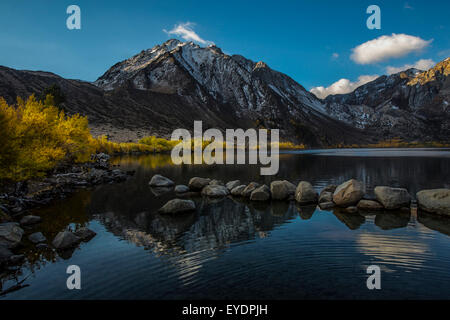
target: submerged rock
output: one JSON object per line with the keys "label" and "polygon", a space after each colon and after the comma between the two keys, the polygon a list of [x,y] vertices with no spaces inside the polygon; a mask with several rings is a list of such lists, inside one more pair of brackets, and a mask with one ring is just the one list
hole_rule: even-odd
{"label": "submerged rock", "polygon": [[8,248],[13,248],[17,246],[21,242],[24,231],[24,230],[20,228],[18,223],[12,222],[6,222],[8,223],[4,223],[0,224],[0,246],[2,245]]}
{"label": "submerged rock", "polygon": [[310,183],[305,181],[301,181],[298,185],[295,191],[295,199],[298,203],[302,204],[311,203],[316,203],[318,199],[318,195],[311,184]]}
{"label": "submerged rock", "polygon": [[270,194],[270,190],[268,186],[264,184],[264,185],[261,186],[257,188],[252,192],[250,196],[250,200],[255,201],[265,201],[269,200],[271,196]]}
{"label": "submerged rock", "polygon": [[272,199],[279,200],[284,200],[290,198],[288,197],[295,194],[295,189],[296,189],[295,185],[290,182],[286,180],[282,180],[284,181],[275,181],[271,182],[270,186],[270,190],[272,197]]}
{"label": "submerged rock", "polygon": [[374,190],[375,195],[377,199],[385,208],[390,210],[397,209],[404,207],[409,207],[411,200],[411,198],[407,190],[403,188],[393,188],[385,186],[377,186]]}
{"label": "submerged rock", "polygon": [[257,188],[261,185],[258,184],[260,183],[252,182],[250,184],[245,187],[241,194],[241,196],[246,197],[250,197],[251,193]]}
{"label": "submerged rock", "polygon": [[201,194],[209,197],[223,197],[228,195],[229,193],[229,191],[225,186],[221,185],[209,185],[205,187],[204,187]]}
{"label": "submerged rock", "polygon": [[66,249],[74,247],[80,243],[81,239],[80,238],[70,231],[63,231],[58,233],[52,242],[53,247],[57,249]]}
{"label": "submerged rock", "polygon": [[349,180],[343,183],[337,187],[333,194],[333,200],[335,204],[341,207],[347,207],[353,205],[357,203],[361,200],[364,195],[364,188],[363,183],[354,179]]}
{"label": "submerged rock", "polygon": [[241,185],[234,187],[231,191],[231,195],[236,196],[241,196],[243,191],[244,191],[247,186],[245,185]]}
{"label": "submerged rock", "polygon": [[331,185],[327,185],[320,193],[321,196],[323,194],[321,193],[327,192],[331,192],[333,194],[335,191],[337,187],[336,185],[332,184]]}
{"label": "submerged rock", "polygon": [[23,219],[20,220],[20,224],[24,226],[36,224],[41,222],[42,221],[41,217],[32,215],[28,215],[21,218]]}
{"label": "submerged rock", "polygon": [[230,191],[236,187],[241,185],[241,181],[239,180],[233,180],[235,181],[231,181],[227,183],[226,184],[227,189]]}
{"label": "submerged rock", "polygon": [[319,207],[321,210],[325,210],[333,208],[335,205],[334,203],[330,201],[331,202],[325,202],[319,203]]}
{"label": "submerged rock", "polygon": [[185,185],[177,185],[175,188],[175,192],[178,193],[185,193],[189,191],[189,187]]}
{"label": "submerged rock", "polygon": [[81,239],[82,241],[86,242],[90,240],[96,236],[96,233],[93,231],[85,227],[78,229],[75,233],[75,235]]}
{"label": "submerged rock", "polygon": [[333,200],[333,193],[328,191],[322,191],[319,197],[319,198],[318,202],[321,203],[332,202]]}
{"label": "submerged rock", "polygon": [[201,191],[204,187],[208,185],[211,180],[207,178],[196,177],[192,177],[194,178],[191,178],[188,184],[189,188],[192,190],[197,191]]}
{"label": "submerged rock", "polygon": [[28,239],[32,242],[36,244],[39,243],[45,242],[47,240],[45,236],[40,232],[36,232],[28,236]]}
{"label": "submerged rock", "polygon": [[174,182],[171,180],[170,179],[158,174],[157,174],[153,176],[149,183],[150,186],[155,187],[170,187],[174,186]]}
{"label": "submerged rock", "polygon": [[358,202],[357,207],[360,210],[370,211],[371,210],[377,211],[378,210],[382,210],[384,209],[383,205],[376,201],[372,200],[367,200],[363,199]]}
{"label": "submerged rock", "polygon": [[416,194],[418,203],[420,208],[425,211],[445,215],[450,215],[450,189],[432,189],[430,190],[422,190]]}
{"label": "submerged rock", "polygon": [[163,207],[159,209],[159,212],[163,214],[187,212],[195,210],[196,208],[194,201],[190,200],[178,199],[175,199],[168,201]]}

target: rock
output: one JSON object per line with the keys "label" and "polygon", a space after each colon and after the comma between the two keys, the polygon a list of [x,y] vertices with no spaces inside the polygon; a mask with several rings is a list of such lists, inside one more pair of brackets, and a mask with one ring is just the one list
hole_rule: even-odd
{"label": "rock", "polygon": [[333,193],[329,191],[322,191],[319,197],[318,203],[332,202],[333,200]]}
{"label": "rock", "polygon": [[361,200],[364,195],[364,188],[363,183],[354,179],[345,182],[338,186],[333,194],[333,200],[336,205],[343,207],[347,207],[353,205],[357,203]]}
{"label": "rock", "polygon": [[427,212],[435,213],[445,215],[450,215],[450,189],[433,189],[429,190],[422,190],[416,194],[419,207],[423,210]]}
{"label": "rock", "polygon": [[303,204],[309,203],[313,203],[317,202],[318,198],[318,194],[310,183],[305,181],[301,181],[298,185],[295,191],[295,198],[298,203]]}
{"label": "rock", "polygon": [[335,204],[334,203],[330,201],[331,202],[325,202],[319,203],[319,207],[321,210],[325,210],[333,208]]}
{"label": "rock", "polygon": [[201,191],[204,187],[208,185],[211,180],[206,178],[196,177],[192,177],[194,178],[191,178],[188,185],[191,190],[197,191]]}
{"label": "rock", "polygon": [[13,254],[8,248],[0,246],[0,265],[6,264],[10,259],[13,255]]}
{"label": "rock", "polygon": [[346,208],[345,207],[344,211],[350,213],[357,213],[358,211],[357,207],[355,206],[350,206]]}
{"label": "rock", "polygon": [[215,185],[224,186],[224,183],[220,180],[214,179],[210,181],[209,184],[210,185]]}
{"label": "rock", "polygon": [[52,243],[53,247],[57,249],[66,249],[74,247],[80,243],[81,239],[73,233],[70,231],[62,231],[64,232],[59,232],[54,239]]}
{"label": "rock", "polygon": [[26,226],[36,224],[41,222],[42,221],[41,217],[38,216],[28,215],[21,218],[23,219],[20,220],[20,224],[24,226]]}
{"label": "rock", "polygon": [[40,243],[36,245],[36,248],[41,250],[45,250],[50,248],[49,247],[47,244],[43,243]]}
{"label": "rock", "polygon": [[279,200],[284,200],[295,194],[295,189],[296,189],[295,185],[290,182],[286,180],[282,180],[284,181],[275,181],[271,182],[270,186],[270,190],[272,197],[272,199]]}
{"label": "rock", "polygon": [[375,211],[382,210],[384,209],[383,205],[376,201],[372,200],[367,200],[363,199],[358,202],[357,207],[360,210],[367,211],[371,211],[371,210]]}
{"label": "rock", "polygon": [[155,187],[170,187],[174,186],[174,182],[171,180],[161,175],[157,174],[151,178],[151,179],[149,183],[150,186]]}
{"label": "rock", "polygon": [[96,236],[96,233],[93,231],[85,227],[84,227],[82,228],[81,228],[76,231],[75,230],[75,235],[81,239],[81,241],[86,242],[87,242]]}
{"label": "rock", "polygon": [[185,185],[177,185],[175,188],[175,192],[178,193],[185,193],[189,191],[189,187]]}
{"label": "rock", "polygon": [[4,209],[1,205],[0,208],[0,223],[9,222],[12,220],[10,216],[6,213],[6,210],[4,210],[5,208]]}
{"label": "rock", "polygon": [[12,255],[9,259],[9,264],[16,265],[22,262],[25,258],[26,257],[22,254],[18,254],[20,255]]}
{"label": "rock", "polygon": [[251,182],[250,184],[245,187],[241,194],[241,196],[246,197],[250,197],[251,193],[257,188],[260,186],[259,184],[255,182]]}
{"label": "rock", "polygon": [[377,199],[385,208],[390,210],[397,209],[404,207],[409,207],[411,198],[407,190],[403,188],[393,188],[385,186],[377,186],[374,190],[375,195]]}
{"label": "rock", "polygon": [[264,184],[264,185],[261,186],[257,188],[252,192],[250,196],[250,200],[255,201],[265,201],[269,200],[271,196],[270,194],[270,190],[268,186]]}
{"label": "rock", "polygon": [[165,214],[172,213],[176,213],[187,212],[195,210],[196,207],[194,202],[192,200],[175,199],[168,201],[160,210],[159,208],[159,212]]}
{"label": "rock", "polygon": [[226,184],[227,189],[230,191],[236,187],[240,186],[241,185],[241,181],[239,180],[233,180],[235,181],[231,181],[227,183]]}
{"label": "rock", "polygon": [[221,185],[208,185],[202,189],[202,195],[204,195],[210,197],[223,197],[228,195],[229,193],[229,191],[225,186]]}
{"label": "rock", "polygon": [[18,223],[13,222],[6,222],[8,223],[4,223],[0,224],[0,239],[4,245],[8,248],[13,248],[17,246],[20,242],[22,239],[22,235],[23,237],[24,230],[20,228]]}
{"label": "rock", "polygon": [[321,191],[320,195],[322,195],[322,193],[327,192],[331,192],[333,194],[335,191],[337,187],[336,185],[330,184],[332,185],[328,185]]}
{"label": "rock", "polygon": [[239,185],[241,186],[234,187],[231,191],[231,195],[236,196],[241,196],[242,194],[242,193],[246,187],[246,185]]}
{"label": "rock", "polygon": [[35,244],[44,242],[46,241],[46,237],[40,232],[36,232],[28,236],[28,238],[31,242],[35,243]]}

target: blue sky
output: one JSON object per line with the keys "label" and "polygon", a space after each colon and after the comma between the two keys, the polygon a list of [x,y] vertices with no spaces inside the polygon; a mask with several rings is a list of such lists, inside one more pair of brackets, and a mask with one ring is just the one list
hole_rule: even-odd
{"label": "blue sky", "polygon": [[[141,51],[163,42],[172,37],[162,30],[171,31],[178,25],[187,26],[202,39],[213,42],[227,54],[240,54],[255,61],[264,61],[272,68],[287,74],[308,89],[318,86],[328,86],[342,78],[348,79],[350,84],[358,82],[358,77],[386,74],[388,67],[398,67],[415,64],[422,59],[422,63],[439,62],[450,55],[450,25],[448,15],[450,11],[450,1],[435,0],[421,1],[290,1],[286,0],[270,1],[231,0],[225,1],[149,1],[54,0],[50,1],[2,0],[0,4],[0,65],[19,69],[42,70],[53,72],[64,77],[92,81],[99,77],[112,65]],[[391,37],[393,33],[411,36],[420,43],[414,49],[408,48],[398,56],[381,53],[381,60],[362,64],[351,58],[353,49],[371,40],[384,36]],[[81,9],[82,30],[67,30],[66,25],[66,7],[76,3]],[[366,26],[366,8],[373,3],[381,8],[381,30],[369,30]]]}

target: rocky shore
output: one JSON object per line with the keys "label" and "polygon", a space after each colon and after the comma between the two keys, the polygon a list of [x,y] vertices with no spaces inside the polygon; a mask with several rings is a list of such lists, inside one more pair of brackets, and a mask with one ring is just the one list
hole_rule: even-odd
{"label": "rocky shore", "polygon": [[42,220],[41,217],[29,214],[31,209],[49,204],[53,200],[64,198],[79,189],[92,187],[96,185],[123,182],[135,172],[125,172],[111,165],[109,155],[101,153],[92,156],[92,162],[77,165],[58,168],[46,178],[31,180],[3,187],[2,194],[0,191],[0,271],[11,268],[19,264],[26,258],[22,254],[14,254],[22,245],[25,239],[35,245],[37,249],[46,250],[56,250],[62,257],[67,257],[69,251],[74,249],[80,243],[92,239],[96,234],[92,231],[83,227],[77,230],[66,230],[58,233],[52,241],[48,241],[39,229],[39,225]]}
{"label": "rocky shore", "polygon": [[243,185],[239,179],[225,183],[218,180],[212,180],[208,178],[196,177],[191,178],[187,185],[177,185],[170,179],[160,175],[154,175],[149,184],[155,192],[174,192],[177,198],[169,201],[158,211],[162,213],[175,213],[186,212],[195,210],[195,203],[191,200],[185,199],[194,196],[202,196],[210,198],[233,197],[241,197],[257,202],[274,200],[279,201],[295,201],[300,205],[318,205],[321,210],[331,209],[336,207],[349,214],[361,211],[398,210],[415,210],[419,209],[429,213],[450,216],[450,189],[444,189],[422,190],[416,194],[416,201],[412,198],[407,189],[403,188],[395,188],[387,186],[376,186],[374,190],[375,198],[369,198],[366,193],[364,184],[358,180],[352,179],[338,185],[328,185],[319,194],[308,181],[300,181],[297,186],[286,180],[270,182],[270,186],[253,182]]}

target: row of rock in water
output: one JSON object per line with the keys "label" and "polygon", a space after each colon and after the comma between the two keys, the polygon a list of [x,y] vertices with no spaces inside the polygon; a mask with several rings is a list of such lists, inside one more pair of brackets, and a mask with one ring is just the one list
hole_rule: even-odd
{"label": "row of rock in water", "polygon": [[[225,183],[219,180],[212,180],[208,178],[195,177],[190,179],[188,185],[177,185],[170,179],[158,174],[153,176],[149,184],[156,188],[173,188],[178,197],[184,197],[192,195],[201,195],[209,197],[220,197],[231,196],[248,198],[252,201],[289,200],[294,200],[301,205],[318,203],[321,209],[329,209],[336,206],[345,208],[349,212],[355,212],[359,210],[393,210],[410,207],[413,200],[407,189],[384,186],[378,186],[374,188],[375,199],[365,199],[365,187],[363,183],[354,179],[349,180],[339,185],[330,185],[324,188],[319,195],[308,181],[300,181],[297,186],[286,180],[272,181],[269,186],[255,182],[243,185],[239,179]],[[434,189],[421,191],[416,194],[417,201],[420,208],[426,211],[450,216],[450,189]],[[170,201],[159,210],[163,213],[173,213],[194,210],[196,205],[192,200],[175,199]]]}

